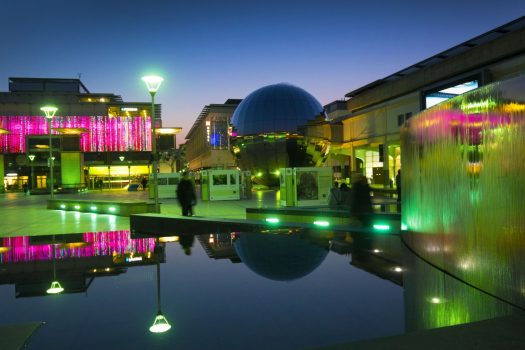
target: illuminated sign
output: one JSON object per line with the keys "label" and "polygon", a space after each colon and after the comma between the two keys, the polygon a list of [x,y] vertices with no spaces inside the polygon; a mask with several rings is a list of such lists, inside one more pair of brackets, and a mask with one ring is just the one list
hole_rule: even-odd
{"label": "illuminated sign", "polygon": [[128,257],[124,260],[127,262],[132,262],[141,261],[143,260],[142,256],[138,256],[134,257]]}

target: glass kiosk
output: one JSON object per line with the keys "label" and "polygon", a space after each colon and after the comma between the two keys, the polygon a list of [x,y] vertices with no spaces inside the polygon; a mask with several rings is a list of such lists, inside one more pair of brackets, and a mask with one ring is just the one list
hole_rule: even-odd
{"label": "glass kiosk", "polygon": [[201,197],[204,201],[208,200],[212,201],[219,200],[239,200],[241,192],[240,175],[242,174],[237,170],[215,169],[210,169],[201,171]]}
{"label": "glass kiosk", "polygon": [[305,206],[318,206],[327,205],[329,192],[332,185],[332,169],[327,167],[300,167],[296,168],[280,168],[280,202],[281,206],[294,206],[298,207]]}

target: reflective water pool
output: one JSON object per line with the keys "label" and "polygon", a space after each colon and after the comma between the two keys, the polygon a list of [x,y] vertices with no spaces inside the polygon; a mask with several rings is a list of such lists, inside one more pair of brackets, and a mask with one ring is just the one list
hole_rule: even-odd
{"label": "reflective water pool", "polygon": [[[450,310],[440,308],[456,307],[455,317],[467,313],[472,316],[466,322],[511,313],[511,308],[491,298],[457,292],[464,287],[457,281],[445,288],[446,277],[404,251],[398,236],[350,234],[282,229],[270,229],[257,232],[232,232],[166,237],[132,237],[128,231],[96,232],[66,235],[2,238],[0,252],[0,296],[2,303],[0,326],[34,322],[45,322],[27,342],[30,349],[108,348],[247,349],[291,349],[322,346],[403,333],[409,331],[459,323],[457,319],[447,319]],[[151,328],[157,315],[162,315],[171,328],[163,333],[153,333],[163,328],[158,326]],[[51,282],[58,282],[63,291],[50,295]],[[434,312],[440,323],[428,321]],[[402,284],[411,287],[404,292]],[[466,302],[455,301],[455,295]]]}

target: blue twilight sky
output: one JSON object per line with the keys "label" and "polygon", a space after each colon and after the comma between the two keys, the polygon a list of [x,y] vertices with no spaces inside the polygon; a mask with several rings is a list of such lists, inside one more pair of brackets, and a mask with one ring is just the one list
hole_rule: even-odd
{"label": "blue twilight sky", "polygon": [[97,0],[85,1],[63,0],[3,0],[0,6],[3,33],[0,48],[0,91],[8,91],[7,80],[10,76],[76,78],[81,72],[81,79],[91,92],[110,92],[120,94],[125,101],[150,101],[140,77],[150,72],[163,75],[166,79],[157,96],[157,101],[163,104],[163,126],[181,126],[185,135],[204,106],[211,103],[222,103],[228,98],[242,98],[261,86],[282,82],[292,83],[307,90],[323,104],[343,98],[345,93],[402,69],[421,60],[524,15],[525,0],[453,0],[432,1],[278,0]]}

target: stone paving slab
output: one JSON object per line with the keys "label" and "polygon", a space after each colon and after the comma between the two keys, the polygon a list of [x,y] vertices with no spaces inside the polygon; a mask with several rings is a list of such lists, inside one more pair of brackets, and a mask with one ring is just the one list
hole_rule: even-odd
{"label": "stone paving slab", "polygon": [[[5,193],[0,195],[0,237],[27,235],[40,235],[74,233],[101,231],[130,230],[129,218],[106,214],[81,213],[72,211],[52,210],[46,210],[48,195],[34,195],[26,196],[21,193]],[[276,199],[275,191],[257,191],[251,199],[235,201],[210,201],[204,202],[199,200],[195,208],[196,215],[203,217],[244,219],[246,207],[275,207],[279,205]],[[150,201],[147,191],[129,192],[125,190],[106,190],[102,191],[91,191],[80,194],[60,194],[55,196],[56,199],[78,199],[124,201],[137,201],[144,202]],[[176,216],[181,216],[181,209],[176,199],[161,199],[161,214]]]}
{"label": "stone paving slab", "polygon": [[521,314],[486,320],[477,322],[410,333],[402,335],[382,338],[318,348],[317,350],[414,350],[420,349],[429,350],[499,350],[525,349],[525,315]]}
{"label": "stone paving slab", "polygon": [[6,349],[4,350],[14,349],[23,349],[27,343],[29,339],[37,329],[44,324],[41,322],[36,322],[32,323],[11,325],[0,325],[0,349]]}

